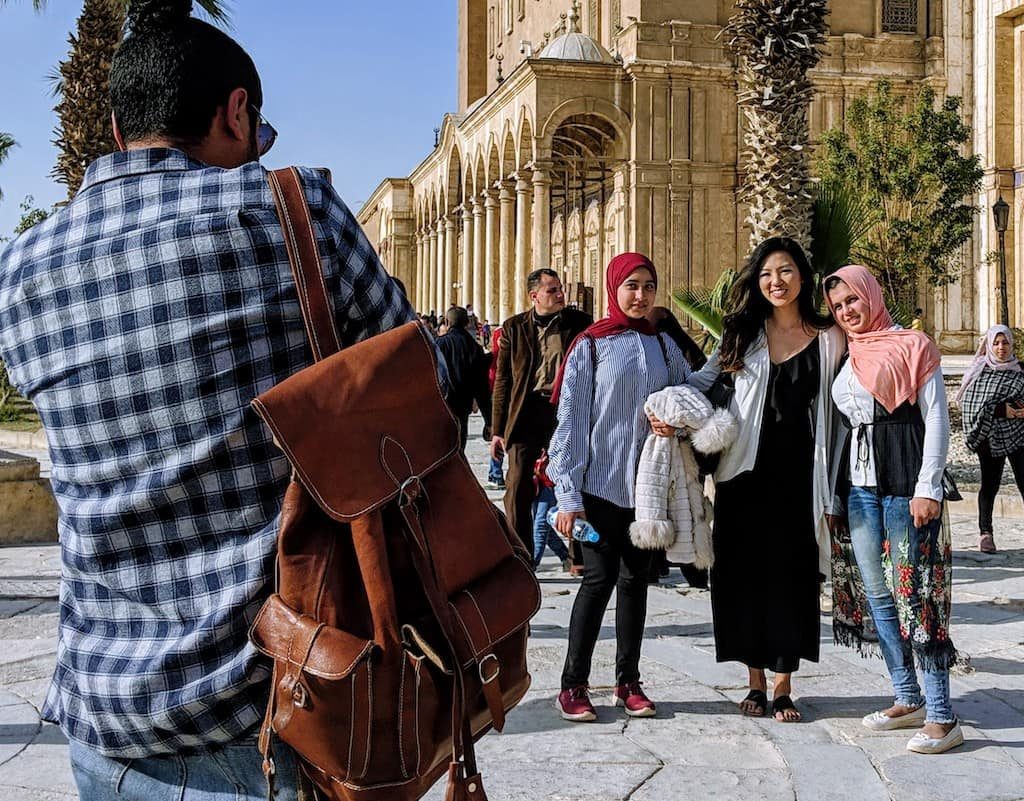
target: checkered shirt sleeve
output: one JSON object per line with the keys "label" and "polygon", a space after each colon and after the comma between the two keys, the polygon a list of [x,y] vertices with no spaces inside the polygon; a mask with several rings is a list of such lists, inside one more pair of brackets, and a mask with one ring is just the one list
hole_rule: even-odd
{"label": "checkered shirt sleeve", "polygon": [[[81,191],[69,205],[13,242],[0,256],[0,353],[16,386],[35,406],[43,420],[53,464],[52,485],[58,502],[62,565],[57,663],[43,713],[73,739],[111,756],[133,758],[217,745],[241,738],[259,723],[267,695],[268,666],[246,639],[248,629],[270,589],[274,567],[277,519],[290,467],[249,405],[253,398],[312,362],[282,234],[264,172],[256,163],[229,171],[206,167],[173,150],[147,149],[104,156],[90,167]],[[349,209],[316,170],[300,170],[342,341],[347,346],[415,318],[412,309],[385,272]]]}

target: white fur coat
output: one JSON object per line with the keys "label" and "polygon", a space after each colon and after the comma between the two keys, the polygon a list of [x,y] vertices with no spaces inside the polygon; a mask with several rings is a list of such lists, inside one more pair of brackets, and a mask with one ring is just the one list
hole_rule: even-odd
{"label": "white fur coat", "polygon": [[670,562],[693,563],[702,568],[711,566],[713,559],[710,528],[711,506],[698,480],[698,470],[693,448],[707,454],[719,452],[729,446],[736,437],[737,425],[733,415],[726,409],[715,410],[700,392],[688,386],[673,386],[650,395],[645,405],[645,411],[671,426],[692,431],[688,439],[649,435],[644,446],[637,471],[636,496],[636,520],[630,527],[631,541],[639,548],[655,550],[665,548]]}

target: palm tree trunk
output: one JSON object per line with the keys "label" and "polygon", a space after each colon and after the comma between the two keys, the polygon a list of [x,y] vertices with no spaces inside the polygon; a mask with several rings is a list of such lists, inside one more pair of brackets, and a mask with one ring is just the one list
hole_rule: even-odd
{"label": "palm tree trunk", "polygon": [[109,72],[114,52],[120,40],[124,17],[123,4],[111,0],[84,0],[82,12],[77,23],[76,32],[69,35],[70,51],[68,57],[58,65],[60,101],[55,108],[59,119],[55,143],[60,153],[52,177],[68,186],[69,199],[79,190],[86,167],[99,156],[112,152],[116,147],[112,131],[109,95]]}
{"label": "palm tree trunk", "polygon": [[811,183],[808,112],[814,91],[807,72],[821,61],[820,45],[826,41],[828,0],[736,0],[737,10],[724,31],[738,60],[739,102],[743,112],[746,178],[739,198],[747,204],[747,219],[753,247],[770,236],[782,235],[792,237],[810,252],[814,192]]}

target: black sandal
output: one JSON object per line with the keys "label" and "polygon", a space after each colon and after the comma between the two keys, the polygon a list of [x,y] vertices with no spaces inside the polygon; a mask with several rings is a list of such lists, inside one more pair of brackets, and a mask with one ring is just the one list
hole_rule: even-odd
{"label": "black sandal", "polygon": [[[767,714],[768,706],[768,698],[765,691],[756,689],[751,689],[745,698],[740,703],[740,707],[742,714],[755,717],[763,717]],[[751,712],[742,707],[745,702],[751,702],[755,705],[760,708],[761,712]]]}
{"label": "black sandal", "polygon": [[795,710],[799,716],[799,711],[789,695],[782,695],[774,698],[771,705],[772,716],[779,722],[783,722],[787,723],[798,722],[802,721],[802,715],[796,719],[788,720],[784,717],[781,720],[776,716],[780,713],[784,713],[790,710]]}

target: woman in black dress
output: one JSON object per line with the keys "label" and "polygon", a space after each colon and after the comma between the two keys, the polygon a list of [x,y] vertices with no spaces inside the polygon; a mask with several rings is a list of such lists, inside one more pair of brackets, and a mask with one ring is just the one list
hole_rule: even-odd
{"label": "woman in black dress", "polygon": [[748,667],[750,692],[740,705],[746,714],[765,715],[768,709],[766,669],[775,672],[772,710],[777,720],[789,722],[801,719],[791,698],[791,674],[797,670],[801,659],[819,660],[819,591],[821,578],[828,575],[830,552],[828,525],[834,476],[830,475],[828,455],[839,434],[828,392],[846,345],[840,331],[814,309],[812,269],[802,248],[790,238],[771,238],[756,249],[734,283],[720,347],[690,383],[720,398],[727,397],[742,430],[736,442],[723,454],[715,473],[716,491],[711,587],[717,660],[742,662]]}

